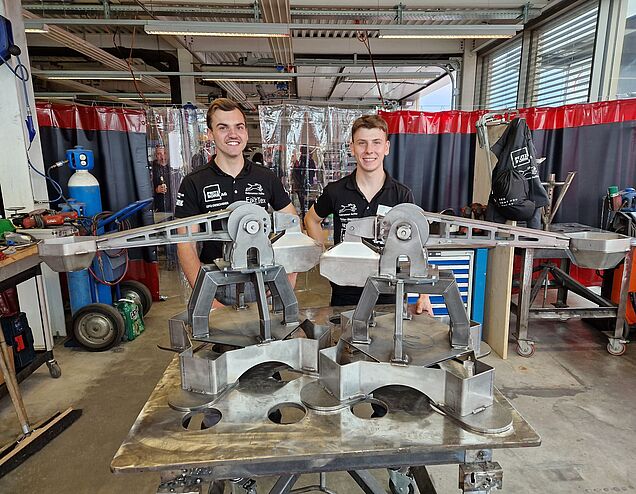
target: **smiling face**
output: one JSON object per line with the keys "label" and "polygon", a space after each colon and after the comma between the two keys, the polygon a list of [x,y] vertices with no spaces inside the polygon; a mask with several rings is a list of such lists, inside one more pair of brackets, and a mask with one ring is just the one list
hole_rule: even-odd
{"label": "smiling face", "polygon": [[232,159],[241,156],[248,142],[248,135],[245,120],[240,110],[236,109],[231,111],[216,110],[212,115],[211,122],[211,129],[208,130],[209,137],[215,144],[217,154]]}
{"label": "smiling face", "polygon": [[389,150],[390,144],[385,133],[382,129],[376,128],[369,129],[363,127],[356,130],[352,138],[351,147],[352,152],[356,160],[357,165],[363,172],[372,173],[377,170],[383,168],[384,157],[389,154]]}

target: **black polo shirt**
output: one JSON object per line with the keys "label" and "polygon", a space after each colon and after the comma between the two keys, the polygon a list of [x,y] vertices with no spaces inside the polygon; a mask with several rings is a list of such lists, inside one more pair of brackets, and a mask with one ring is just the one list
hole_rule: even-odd
{"label": "black polo shirt", "polygon": [[[393,179],[385,169],[385,181],[379,192],[369,202],[358,187],[355,178],[355,169],[353,173],[335,182],[328,184],[314,206],[314,210],[319,217],[324,218],[333,213],[334,221],[334,244],[342,242],[346,225],[350,219],[386,214],[390,208],[402,203],[414,203],[414,198],[410,188]],[[363,290],[359,287],[345,287],[331,283],[332,287],[331,306],[356,305]],[[392,296],[382,296],[378,303],[393,303]]]}
{"label": "black polo shirt", "polygon": [[[213,158],[207,165],[196,170],[184,177],[178,191],[175,207],[175,218],[182,218],[225,209],[232,203],[238,201],[246,201],[259,205],[266,209],[270,206],[277,211],[282,209],[291,203],[289,196],[278,179],[272,171],[260,165],[255,164],[246,159],[243,169],[235,178],[221,170]],[[211,263],[217,258],[222,257],[222,242],[215,242],[209,241],[204,243],[199,259],[204,263]]]}

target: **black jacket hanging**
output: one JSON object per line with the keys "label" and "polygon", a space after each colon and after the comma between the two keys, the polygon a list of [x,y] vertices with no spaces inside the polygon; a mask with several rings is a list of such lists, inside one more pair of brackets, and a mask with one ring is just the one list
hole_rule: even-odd
{"label": "black jacket hanging", "polygon": [[542,207],[548,204],[548,196],[541,182],[536,164],[536,153],[529,129],[524,118],[515,118],[510,123],[500,138],[491,148],[492,152],[497,156],[498,160],[492,174],[492,182],[490,198],[490,202],[497,206],[499,212],[508,219],[521,221],[529,219],[533,215],[536,208]]}

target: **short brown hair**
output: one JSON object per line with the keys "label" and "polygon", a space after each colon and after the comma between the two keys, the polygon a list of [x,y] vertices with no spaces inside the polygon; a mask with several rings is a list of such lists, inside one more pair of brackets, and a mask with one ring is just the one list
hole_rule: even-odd
{"label": "short brown hair", "polygon": [[388,139],[388,127],[387,123],[383,118],[378,115],[365,115],[356,119],[353,124],[352,128],[351,139],[353,140],[355,133],[361,128],[369,129],[373,129],[377,128],[383,130]]}
{"label": "short brown hair", "polygon": [[219,110],[228,112],[236,110],[239,110],[243,116],[245,122],[246,124],[246,115],[238,104],[234,101],[228,98],[216,98],[211,104],[208,110],[206,118],[207,127],[212,131],[212,117],[215,112]]}

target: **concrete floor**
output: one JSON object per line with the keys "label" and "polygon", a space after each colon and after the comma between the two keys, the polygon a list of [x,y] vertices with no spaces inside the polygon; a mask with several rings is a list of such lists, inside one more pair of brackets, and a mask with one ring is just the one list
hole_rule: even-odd
{"label": "concrete floor", "polygon": [[[632,465],[636,453],[636,350],[632,345],[623,357],[612,357],[605,350],[606,340],[598,331],[579,321],[533,324],[531,334],[537,341],[537,352],[530,360],[517,356],[511,346],[510,358],[506,362],[491,354],[484,360],[496,368],[496,384],[541,436],[544,444],[538,448],[495,451],[495,458],[504,468],[504,493],[595,493],[636,491]],[[146,332],[139,338],[104,353],[89,353],[77,348],[55,347],[55,354],[62,368],[62,378],[52,379],[44,366],[22,383],[21,388],[30,418],[34,423],[70,406],[83,410],[83,417],[15,470],[0,480],[0,493],[156,493],[158,474],[113,475],[109,470],[110,461],[173,355],[156,347],[167,342],[166,319],[183,308],[180,286],[173,273],[164,273],[161,292],[168,296],[168,301],[155,304],[146,319]],[[313,273],[308,284],[314,289],[303,292],[304,275],[299,275],[298,294],[301,306],[324,304],[328,299],[328,286]],[[10,400],[6,396],[0,402],[0,445],[14,440],[20,430]],[[457,493],[457,465],[429,468],[438,493]],[[359,492],[346,474],[329,474],[327,485],[341,494]],[[317,482],[317,475],[302,477],[295,487]],[[273,480],[265,479],[258,481],[259,492],[267,492]],[[375,471],[375,475],[386,483],[386,471]]]}

